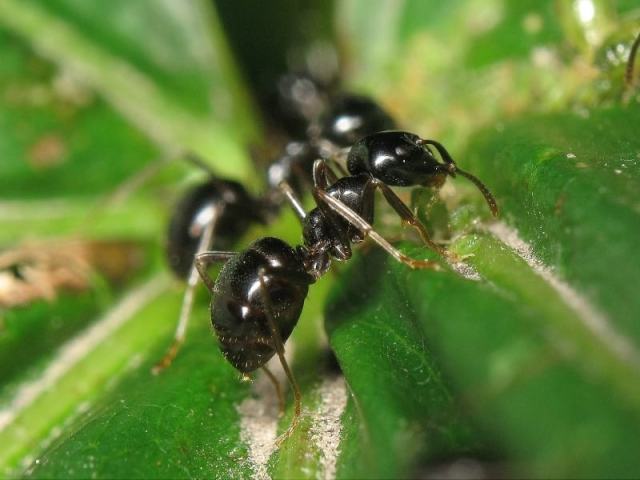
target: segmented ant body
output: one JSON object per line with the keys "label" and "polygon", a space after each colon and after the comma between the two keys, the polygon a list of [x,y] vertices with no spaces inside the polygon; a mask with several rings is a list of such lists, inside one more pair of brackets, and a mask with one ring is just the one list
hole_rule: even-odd
{"label": "segmented ant body", "polygon": [[[447,176],[463,175],[473,181],[482,191],[493,213],[498,214],[495,200],[479,180],[458,168],[442,145],[406,132],[389,130],[397,125],[377,103],[366,97],[351,95],[336,96],[330,105],[321,105],[325,95],[311,88],[306,97],[285,96],[289,116],[306,122],[307,139],[289,141],[281,155],[269,165],[266,176],[267,189],[263,195],[255,198],[238,183],[219,179],[196,159],[189,159],[208,172],[210,179],[188,191],[176,210],[169,227],[168,256],[173,270],[182,278],[188,275],[188,284],[173,345],[153,371],[158,372],[171,363],[184,339],[198,273],[212,295],[211,320],[225,358],[244,375],[262,368],[275,385],[283,409],[284,402],[278,382],[265,365],[276,354],[293,388],[295,400],[295,413],[290,427],[278,441],[285,439],[295,428],[300,414],[300,391],[284,356],[284,345],[298,321],[310,286],[328,271],[333,260],[345,261],[352,257],[352,246],[369,238],[400,262],[412,268],[440,268],[437,262],[412,258],[399,251],[373,228],[375,195],[377,189],[405,223],[415,228],[426,245],[444,256],[449,254],[432,241],[423,225],[389,186],[442,186]],[[268,223],[286,200],[291,206],[301,221],[303,244],[293,247],[279,239],[266,237],[256,241],[239,254],[227,251],[253,223]],[[298,198],[307,191],[312,192],[316,207],[307,213]],[[225,262],[215,282],[208,274],[207,266],[215,262]],[[311,111],[325,113],[314,119]],[[299,86],[301,78],[289,84]],[[439,162],[432,148],[439,154]]]}
{"label": "segmented ant body", "polygon": [[[307,213],[291,187],[284,181],[279,186],[301,221],[304,244],[293,248],[279,239],[268,237],[258,240],[240,253],[220,251],[203,252],[196,256],[196,267],[212,296],[211,320],[225,358],[242,373],[246,374],[264,366],[276,353],[293,388],[295,399],[295,413],[289,428],[279,439],[278,444],[287,438],[296,427],[301,410],[299,389],[284,356],[284,344],[298,321],[310,285],[327,272],[333,260],[346,261],[352,256],[352,245],[369,237],[398,261],[412,268],[439,268],[439,263],[409,257],[394,247],[373,228],[375,190],[379,189],[391,206],[405,222],[416,228],[427,245],[433,246],[424,227],[382,178],[398,185],[441,185],[443,176],[461,173],[441,145],[406,132],[393,131],[376,133],[357,141],[348,157],[349,175],[339,178],[326,161],[318,158],[313,165],[313,196],[317,207]],[[215,281],[208,275],[207,266],[214,262],[226,262]],[[467,176],[479,184],[492,210],[497,213],[495,200],[480,181],[465,172]],[[443,164],[436,160],[428,145],[442,149]],[[382,152],[388,155],[382,163]]]}
{"label": "segmented ant body", "polygon": [[[278,187],[284,180],[288,183],[296,195],[300,196],[312,188],[313,162],[319,158],[324,158],[330,161],[337,161],[355,141],[361,137],[395,127],[395,121],[376,102],[365,96],[346,94],[337,97],[325,113],[307,126],[308,139],[304,140],[295,140],[286,144],[281,155],[270,164],[267,170],[267,181],[268,189],[265,197],[274,208],[282,204],[283,198]],[[348,175],[341,163],[334,163],[342,175]]]}
{"label": "segmented ant body", "polygon": [[192,306],[197,278],[194,262],[195,255],[206,250],[226,250],[236,243],[251,225],[267,223],[276,216],[285,198],[279,185],[288,184],[294,195],[301,196],[313,186],[313,162],[320,157],[333,155],[361,134],[372,133],[393,123],[390,117],[372,100],[362,96],[342,95],[325,115],[316,118],[311,114],[317,115],[326,110],[324,103],[329,95],[321,86],[309,87],[310,78],[299,75],[287,75],[279,86],[280,116],[304,125],[309,132],[315,128],[319,133],[320,137],[303,140],[293,140],[286,144],[281,155],[268,166],[266,176],[267,189],[260,197],[253,196],[240,184],[234,181],[217,178],[205,163],[189,154],[185,159],[208,174],[208,180],[189,189],[178,204],[170,221],[167,240],[167,254],[170,267],[179,278],[188,279],[180,315],[173,342],[166,354],[154,368],[154,373],[158,373],[171,364],[184,340]]}
{"label": "segmented ant body", "polygon": [[348,148],[361,138],[374,133],[397,128],[396,122],[379,104],[370,98],[365,96],[349,94],[345,94],[336,97],[324,116],[320,117],[318,123],[310,125],[310,137],[316,137],[319,142],[329,142],[339,148]]}

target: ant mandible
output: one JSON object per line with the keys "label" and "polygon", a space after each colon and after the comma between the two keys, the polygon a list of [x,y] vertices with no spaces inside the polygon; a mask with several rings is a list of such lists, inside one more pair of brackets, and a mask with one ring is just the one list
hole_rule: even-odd
{"label": "ant mandible", "polygon": [[[486,187],[474,176],[457,168],[447,151],[438,142],[422,139],[408,132],[388,131],[370,135],[356,142],[348,155],[347,166],[350,175],[339,178],[324,159],[316,160],[313,166],[313,192],[316,208],[307,213],[293,190],[286,181],[281,182],[280,188],[301,221],[304,244],[294,247],[277,238],[267,237],[257,240],[242,252],[210,251],[196,254],[195,265],[211,296],[211,320],[225,358],[244,375],[264,366],[276,354],[293,389],[295,405],[290,427],[275,441],[279,446],[296,429],[301,413],[301,396],[299,388],[284,355],[284,345],[298,321],[310,285],[327,272],[332,260],[345,261],[352,256],[351,245],[369,237],[398,261],[412,268],[439,269],[439,263],[409,257],[394,247],[381,235],[373,229],[375,189],[380,189],[386,199],[404,221],[417,228],[426,244],[432,244],[423,226],[388,185],[442,185],[447,175],[454,176],[458,173],[470,179],[480,188],[495,216],[498,211],[496,201]],[[215,282],[208,274],[207,267],[214,262],[225,262]],[[438,162],[429,146],[433,146],[440,154],[444,163]]]}

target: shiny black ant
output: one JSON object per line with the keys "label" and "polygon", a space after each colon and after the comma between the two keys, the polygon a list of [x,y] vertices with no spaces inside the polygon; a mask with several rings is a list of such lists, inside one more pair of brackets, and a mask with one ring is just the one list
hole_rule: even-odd
{"label": "shiny black ant", "polygon": [[[169,265],[178,278],[188,280],[173,342],[165,355],[152,369],[156,375],[172,363],[185,339],[186,331],[192,308],[197,277],[194,262],[195,255],[200,252],[213,249],[226,250],[236,243],[252,224],[267,224],[275,217],[285,199],[279,184],[286,183],[295,195],[300,196],[312,187],[313,162],[321,156],[335,154],[361,136],[394,125],[390,116],[370,98],[356,95],[341,95],[325,115],[318,119],[309,119],[307,123],[308,130],[316,129],[315,137],[306,141],[294,140],[286,144],[281,155],[267,167],[267,190],[261,197],[254,197],[239,183],[229,180],[219,179],[206,164],[193,155],[186,155],[184,159],[206,173],[208,177],[206,181],[189,189],[179,202],[170,221],[167,239],[167,249]],[[301,102],[299,106],[289,101],[289,110],[302,109],[308,102]],[[312,91],[314,101],[318,101],[319,93]],[[297,118],[308,118],[301,113]],[[270,372],[265,372],[273,379]]]}
{"label": "shiny black ant", "polygon": [[[225,358],[244,375],[264,367],[267,361],[277,354],[292,387],[295,401],[294,415],[290,426],[277,441],[278,445],[294,431],[301,415],[301,396],[299,388],[284,355],[284,345],[298,321],[310,285],[327,272],[332,260],[345,261],[352,256],[351,246],[369,237],[398,261],[412,268],[440,269],[437,262],[412,258],[398,250],[373,228],[375,190],[379,189],[391,206],[405,222],[417,229],[427,245],[433,245],[424,227],[389,186],[442,185],[447,176],[463,175],[479,187],[495,216],[498,212],[497,204],[488,189],[474,176],[459,169],[441,144],[403,131],[385,131],[366,136],[355,143],[347,157],[348,175],[340,178],[325,160],[319,159],[313,163],[313,197],[317,206],[307,213],[290,185],[284,180],[279,186],[301,221],[304,244],[294,247],[277,238],[267,237],[257,240],[242,252],[209,251],[196,254],[195,266],[212,296],[211,307],[211,320]],[[214,262],[225,262],[215,282],[208,274],[207,267]],[[440,154],[442,161],[437,160],[430,147]],[[274,376],[268,374],[278,389]]]}
{"label": "shiny black ant", "polygon": [[208,179],[189,188],[177,205],[170,220],[167,236],[166,250],[168,263],[171,269],[177,277],[188,281],[172,345],[162,359],[153,367],[152,372],[157,374],[170,365],[175,358],[186,337],[186,330],[193,305],[195,289],[198,281],[198,275],[194,263],[195,254],[212,249],[229,249],[254,223],[266,224],[270,214],[261,201],[253,196],[239,183],[232,180],[218,178],[205,162],[192,155],[186,155],[185,160],[199,168],[207,174]]}

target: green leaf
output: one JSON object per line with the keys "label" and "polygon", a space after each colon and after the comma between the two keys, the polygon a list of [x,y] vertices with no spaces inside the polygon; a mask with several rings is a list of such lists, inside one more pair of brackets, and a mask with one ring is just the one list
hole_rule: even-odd
{"label": "green leaf", "polygon": [[635,126],[640,120],[638,109],[620,107],[603,110],[592,110],[587,118],[572,114],[536,116],[506,125],[500,133],[486,132],[480,135],[470,148],[469,162],[479,175],[492,176],[492,186],[503,206],[505,217],[532,246],[534,252],[545,264],[554,268],[557,274],[587,296],[588,300],[607,316],[616,328],[637,345],[640,338],[640,328],[635,320],[640,314],[640,301],[634,293],[640,262],[636,253],[636,239],[640,234],[640,211],[636,193],[640,187],[640,140],[635,133]]}
{"label": "green leaf", "polygon": [[[3,313],[0,338],[0,473],[10,478],[163,477],[282,478],[441,477],[471,467],[469,475],[545,477],[633,477],[639,469],[640,360],[634,291],[640,270],[633,247],[638,234],[638,98],[621,107],[623,57],[637,13],[632,2],[595,2],[598,41],[588,40],[590,26],[553,2],[362,0],[328,3],[298,7],[286,0],[264,13],[259,6],[220,2],[218,15],[209,2],[52,0],[48,2],[6,0],[0,3],[0,153],[0,176],[5,182],[0,203],[0,243],[14,249],[20,241],[75,234],[114,241],[125,238],[143,247],[148,262],[115,286],[102,280],[79,294],[59,292],[56,303],[37,303]],[[490,222],[480,194],[462,179],[450,180],[439,198],[415,189],[414,204],[434,235],[465,260],[439,272],[410,270],[372,247],[314,285],[287,351],[303,395],[303,416],[294,434],[277,449],[275,438],[289,426],[293,413],[292,392],[286,392],[286,413],[279,419],[276,393],[264,374],[245,384],[218,351],[209,326],[208,293],[199,290],[186,344],[172,366],[156,378],[149,371],[170,343],[184,287],[169,279],[162,252],[166,220],[175,199],[193,172],[186,166],[169,165],[121,205],[104,205],[109,192],[153,162],[189,150],[203,155],[220,174],[258,183],[246,146],[258,138],[258,122],[238,70],[246,73],[258,101],[274,75],[301,51],[290,46],[326,39],[334,21],[339,30],[347,85],[378,98],[410,130],[443,141],[462,167],[478,175],[495,193],[503,214]],[[290,211],[267,229],[254,229],[240,244],[266,234],[300,243],[300,225]],[[382,204],[377,210],[376,229],[391,239],[398,233]],[[401,247],[416,258],[426,256],[423,246],[403,243]],[[273,361],[272,367],[282,384],[285,375]]]}
{"label": "green leaf", "polygon": [[[0,5],[0,22],[26,38],[41,52],[69,70],[83,81],[88,83],[120,110],[143,131],[170,152],[192,151],[215,161],[220,172],[232,176],[241,177],[247,174],[247,162],[240,146],[255,130],[243,108],[240,95],[236,95],[233,102],[234,107],[241,107],[239,113],[225,112],[223,101],[230,103],[226,86],[234,76],[227,64],[222,40],[210,34],[209,25],[201,25],[204,19],[215,22],[214,14],[202,1],[178,9],[183,14],[176,18],[169,6],[150,1],[136,4],[121,2],[118,11],[122,17],[146,22],[146,28],[139,24],[122,28],[122,22],[114,18],[110,33],[103,19],[112,18],[113,3],[106,12],[99,4],[73,9],[64,1],[41,4],[11,0]],[[156,35],[135,47],[122,47],[133,34],[140,35],[146,30],[153,32],[149,25],[147,15],[153,19],[179,28],[180,36],[189,31],[194,36],[177,44],[194,51],[194,45],[202,45],[203,52],[196,69],[198,82],[179,95],[183,82],[165,78],[161,82],[144,74],[152,73],[162,78],[159,72],[163,70],[157,63],[162,60],[173,66],[185,63],[184,52],[174,47],[161,35]],[[213,87],[214,96],[209,101],[215,108],[192,110],[204,96],[202,90]],[[218,83],[209,84],[203,82],[204,73],[210,82],[212,70],[217,73]],[[127,61],[138,59],[144,55],[147,59],[141,68]],[[175,78],[190,79],[189,71],[177,73],[172,69]],[[187,107],[182,104],[186,95],[191,99]],[[100,25],[94,28],[85,19]]]}

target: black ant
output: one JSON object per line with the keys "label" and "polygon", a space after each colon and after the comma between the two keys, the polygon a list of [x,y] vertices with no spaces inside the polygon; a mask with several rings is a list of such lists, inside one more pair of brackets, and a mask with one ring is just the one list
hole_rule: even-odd
{"label": "black ant", "polygon": [[[424,227],[388,185],[442,185],[447,175],[454,176],[458,173],[470,179],[480,188],[494,215],[498,212],[496,201],[486,187],[475,177],[459,169],[441,144],[402,131],[387,131],[370,135],[356,142],[349,153],[347,163],[349,175],[339,178],[326,161],[318,158],[313,165],[313,197],[317,207],[307,213],[291,187],[285,180],[279,186],[301,221],[304,244],[294,247],[277,238],[267,237],[257,240],[242,252],[210,251],[196,254],[195,265],[211,295],[211,320],[225,358],[244,375],[264,367],[267,361],[277,354],[292,387],[295,401],[294,415],[290,426],[277,440],[278,446],[295,430],[301,413],[301,396],[299,388],[284,355],[284,345],[298,321],[310,285],[327,272],[332,260],[345,261],[352,256],[351,245],[369,237],[398,261],[412,268],[440,269],[437,262],[409,257],[394,247],[372,227],[374,216],[374,192],[378,189],[403,220],[418,230],[426,244],[433,246]],[[215,262],[225,262],[215,282],[208,274],[207,266]],[[429,146],[440,152],[443,163],[437,161]]]}
{"label": "black ant", "polygon": [[327,115],[322,117],[319,130],[322,140],[322,146],[319,140],[299,141],[295,140],[286,144],[282,154],[270,164],[267,170],[267,191],[260,197],[254,197],[239,183],[218,178],[206,164],[193,155],[187,155],[183,158],[208,174],[208,180],[189,189],[178,204],[170,221],[167,244],[169,266],[179,278],[187,280],[187,285],[173,342],[165,355],[152,369],[156,375],[172,363],[185,339],[186,331],[192,308],[197,277],[194,262],[195,255],[200,252],[213,249],[227,249],[234,245],[253,223],[266,224],[276,215],[284,199],[279,185],[285,182],[296,195],[302,195],[307,187],[312,186],[313,163],[320,156],[322,149],[327,155],[337,152],[362,134],[371,133],[393,124],[390,116],[372,100],[362,96],[344,95],[337,99]]}
{"label": "black ant", "polygon": [[212,249],[229,249],[255,223],[265,224],[268,219],[268,212],[258,198],[253,197],[240,183],[231,180],[218,178],[207,164],[192,155],[186,155],[185,159],[208,174],[207,180],[192,187],[187,191],[177,205],[169,223],[166,248],[168,264],[178,278],[188,280],[173,343],[163,358],[151,371],[157,374],[172,363],[185,339],[186,331],[194,300],[194,292],[198,279],[198,275],[194,265],[194,258],[197,253]]}

